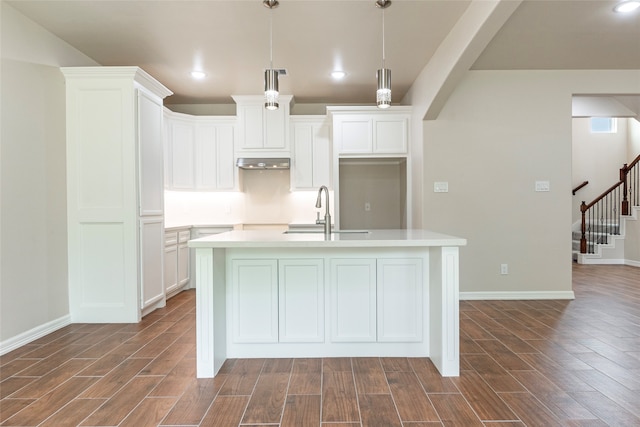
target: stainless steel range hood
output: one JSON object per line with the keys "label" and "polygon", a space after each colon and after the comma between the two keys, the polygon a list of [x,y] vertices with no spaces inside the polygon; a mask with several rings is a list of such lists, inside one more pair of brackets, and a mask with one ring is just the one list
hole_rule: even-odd
{"label": "stainless steel range hood", "polygon": [[290,158],[238,158],[235,165],[242,169],[249,170],[281,170],[290,168]]}

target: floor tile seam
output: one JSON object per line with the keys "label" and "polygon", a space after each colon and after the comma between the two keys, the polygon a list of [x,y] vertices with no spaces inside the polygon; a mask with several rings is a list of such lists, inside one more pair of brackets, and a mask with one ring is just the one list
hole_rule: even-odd
{"label": "floor tile seam", "polygon": [[[13,417],[21,412],[27,410],[31,406],[35,404],[42,399],[52,394],[56,390],[63,386],[63,385],[75,377],[70,377],[50,390],[44,395],[38,398],[32,399],[25,399],[28,400],[33,400],[31,403],[16,413],[11,416]],[[78,395],[76,395],[70,399],[63,405],[39,423],[38,425],[43,423],[54,415],[61,411],[65,407],[75,400],[77,399]],[[96,382],[86,387],[79,392],[81,393],[87,389],[92,386]]]}
{"label": "floor tile seam", "polygon": [[[394,406],[397,415],[401,425],[403,427],[405,422],[411,422],[416,420],[404,420],[400,413],[395,397],[391,389],[386,371],[384,371],[384,365],[383,368],[383,372],[390,392],[389,394]],[[411,372],[414,376],[419,385],[421,384],[415,372]],[[433,407],[433,404],[427,395],[427,398]],[[392,372],[398,372],[397,370]],[[383,393],[378,395],[384,395]],[[439,419],[441,417],[438,415]],[[424,387],[423,390],[424,393]]]}
{"label": "floor tile seam", "polygon": [[[517,416],[517,414],[507,403],[500,395],[500,394],[490,383],[486,381],[478,371],[474,367],[473,371],[478,377],[480,381],[482,381],[502,402],[505,406],[509,408],[513,415]],[[454,381],[454,385],[458,391],[462,396],[474,412],[479,419],[481,419],[480,417],[470,404],[469,401],[458,385]],[[524,420],[517,419],[517,421],[524,423]],[[487,421],[489,422],[494,420],[480,420],[484,422]],[[521,383],[518,380],[514,378],[519,384]],[[512,378],[514,377],[510,374],[509,374]],[[526,389],[527,388],[523,386]]]}
{"label": "floor tile seam", "polygon": [[286,389],[285,390],[283,406],[281,411],[280,418],[278,425],[282,424],[286,407],[288,399],[289,396],[288,391],[290,387],[294,363],[295,363],[293,359],[292,360],[289,372],[289,377],[287,383]]}
{"label": "floor tile seam", "polygon": [[[164,347],[160,353],[153,357],[153,361],[154,360],[159,357],[185,333],[186,333],[186,331],[182,334],[181,334],[172,341],[164,346]],[[135,353],[130,356],[130,358],[146,358],[151,356],[135,356],[136,353],[143,350],[144,348],[154,340],[160,337],[164,332],[150,340],[148,342],[145,346],[143,346]]]}
{"label": "floor tile seam", "polygon": [[[635,408],[631,409],[625,406],[618,401],[597,389],[592,390],[584,392],[576,391],[569,392],[569,394],[584,393],[596,393],[615,405],[628,413],[628,414],[633,416],[639,420],[638,426],[640,423],[640,412]],[[598,416],[598,418],[604,422],[604,420]],[[571,397],[576,400],[572,395]]]}
{"label": "floor tile seam", "polygon": [[[454,388],[455,386],[457,390],[458,388],[459,393],[466,403],[467,405],[475,415],[477,419],[481,422],[483,422],[479,414],[478,414],[465,395],[460,389],[456,383],[454,381]],[[485,380],[481,378],[480,378],[483,382]],[[516,415],[515,412],[512,411],[513,414]],[[437,413],[437,408],[434,407],[436,410]],[[440,415],[438,417],[442,418]],[[522,421],[518,419],[517,421]],[[505,403],[506,405],[506,402],[502,402]]]}
{"label": "floor tile seam", "polygon": [[[556,420],[559,425],[564,421],[569,421],[567,420],[563,420],[558,417],[551,409],[534,394],[529,391],[526,392],[512,392],[518,394],[526,394],[530,396],[534,399],[543,407],[547,410],[549,415],[550,415]],[[517,416],[519,416],[518,411],[517,411],[507,403],[505,402],[511,411]],[[497,392],[498,395],[512,393],[510,392]],[[520,421],[526,425],[525,419]],[[504,401],[504,399],[500,398]]]}
{"label": "floor tile seam", "polygon": [[[157,387],[160,382],[158,382],[154,387],[149,390],[145,396],[141,398],[135,406],[123,417],[119,421],[116,425],[120,425],[148,398],[152,398],[153,397],[148,395]],[[92,414],[94,413],[107,403],[111,398],[115,397],[115,393],[110,399],[107,399],[103,405],[100,405]],[[170,411],[169,410],[165,416],[166,417]],[[135,375],[132,379],[137,378]],[[89,416],[84,419],[86,420]],[[122,389],[118,390],[121,391]],[[176,402],[177,404],[177,399]],[[175,407],[175,402],[174,405]]]}
{"label": "floor tile seam", "polygon": [[[603,355],[601,353],[595,352],[589,352],[597,355],[601,357],[618,368],[623,371],[629,371],[635,369],[640,369],[640,366],[636,367],[629,367],[621,365],[614,359]],[[594,369],[606,375],[615,380],[615,379],[604,370],[596,365],[596,362],[591,362],[583,360],[580,356],[583,356],[588,353],[573,353],[571,354],[582,362],[590,366]],[[638,383],[640,386],[640,381]]]}
{"label": "floor tile seam", "polygon": [[[88,399],[79,399],[76,395],[76,397],[70,400],[56,411],[44,420],[39,424],[37,425],[41,425],[45,423],[50,419],[60,412],[65,408],[77,400],[88,400]],[[82,425],[82,421],[83,422],[92,415],[110,399],[103,398],[97,399],[98,398],[94,399],[89,399],[90,400],[103,400],[102,404],[100,405],[93,411],[84,418],[77,424],[78,426]]]}
{"label": "floor tile seam", "polygon": [[[546,408],[558,418],[560,418],[537,396],[542,395],[551,395],[555,397],[559,395],[563,397],[568,397],[578,405],[597,419],[599,419],[596,414],[591,413],[588,408],[585,407],[577,401],[565,390],[551,378],[546,374],[542,371],[536,370],[536,372],[552,384],[557,390],[545,391],[539,393],[534,391],[527,387],[519,381],[525,389],[530,394],[537,399],[540,403],[544,404]],[[575,420],[569,417],[569,414],[565,413],[563,407],[557,408],[567,415],[567,420]],[[549,399],[552,401],[554,399]]]}
{"label": "floor tile seam", "polygon": [[[425,387],[417,373],[413,367],[413,365],[409,365],[412,367],[412,372],[416,379],[417,379],[418,383],[425,394],[430,404],[434,410],[440,422],[443,423],[442,417],[441,416],[438,412],[429,394],[425,388]],[[436,394],[446,394],[444,393],[433,393]],[[450,393],[445,393],[448,394]]]}
{"label": "floor tile seam", "polygon": [[360,405],[360,397],[358,391],[355,375],[355,372],[353,362],[353,358],[349,358],[349,360],[351,367],[351,373],[354,390],[356,399],[356,405],[358,413],[358,421],[362,426],[363,420],[362,413]]}
{"label": "floor tile seam", "polygon": [[[242,425],[242,421],[243,421],[250,403],[254,395],[259,379],[260,376],[264,367],[266,359],[264,359],[263,364],[257,377],[252,389],[251,394],[250,394],[242,414],[240,418],[240,422],[239,425]],[[205,413],[206,414],[210,409],[213,404],[217,398],[219,391],[218,392],[212,401],[211,405],[210,406]],[[224,382],[219,389],[221,390],[224,385]]]}
{"label": "floor tile seam", "polygon": [[[132,381],[137,378],[139,373],[145,367],[143,367],[130,377],[127,381],[122,383],[110,396],[105,399],[110,400],[115,396],[122,391],[122,389],[128,385]],[[82,393],[92,387],[108,375],[114,370],[129,359],[125,359],[118,365],[111,370],[105,375],[97,378],[101,378],[85,389]]]}
{"label": "floor tile seam", "polygon": [[[75,375],[68,377],[61,382],[56,382],[56,386],[48,390],[41,396],[35,397],[28,397],[23,399],[33,399],[34,402],[48,395],[56,390],[66,383],[70,380],[76,377]],[[14,391],[12,394],[0,400],[0,402],[6,399],[9,399],[11,395],[20,392],[20,390],[33,384],[33,381]],[[44,376],[40,377],[36,377],[35,381],[44,377]],[[16,397],[12,399],[17,400]]]}

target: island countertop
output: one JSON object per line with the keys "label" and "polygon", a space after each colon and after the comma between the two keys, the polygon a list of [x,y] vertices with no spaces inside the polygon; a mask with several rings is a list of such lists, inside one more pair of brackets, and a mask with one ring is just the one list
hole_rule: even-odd
{"label": "island countertop", "polygon": [[443,246],[463,246],[467,243],[466,239],[422,229],[396,229],[394,230],[371,230],[364,232],[356,232],[349,230],[334,232],[330,236],[326,236],[321,232],[287,232],[268,230],[234,230],[189,241],[189,246],[195,248],[292,248],[315,247],[319,248],[338,247],[346,248],[369,247],[420,247]]}

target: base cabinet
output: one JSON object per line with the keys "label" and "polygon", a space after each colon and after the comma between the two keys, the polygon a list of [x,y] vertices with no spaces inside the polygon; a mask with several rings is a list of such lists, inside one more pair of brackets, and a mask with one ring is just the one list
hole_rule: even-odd
{"label": "base cabinet", "polygon": [[171,297],[186,287],[190,280],[190,250],[188,247],[188,241],[190,237],[190,230],[187,228],[183,230],[177,230],[165,231],[164,270],[164,289],[167,297]]}
{"label": "base cabinet", "polygon": [[376,259],[331,259],[331,317],[332,321],[331,336],[331,342],[376,342]]}
{"label": "base cabinet", "polygon": [[233,260],[231,265],[232,277],[231,285],[233,326],[233,341],[239,343],[273,343],[278,341],[278,299],[277,260]]}
{"label": "base cabinet", "polygon": [[344,345],[363,343],[418,343],[424,340],[423,313],[425,302],[423,258],[306,258],[283,257],[270,259],[230,259],[228,281],[233,343],[255,344],[264,343],[320,343]]}
{"label": "base cabinet", "polygon": [[178,258],[177,235],[177,231],[172,231],[170,232],[165,232],[165,243],[164,266],[164,280],[165,292],[168,294],[173,292],[177,289],[178,283],[177,275],[178,265]]}
{"label": "base cabinet", "polygon": [[423,272],[421,259],[411,258],[413,259],[378,259],[376,272],[377,282],[377,342],[417,342],[422,340],[423,334]]}
{"label": "base cabinet", "polygon": [[177,281],[179,287],[183,287],[189,283],[190,279],[190,250],[188,246],[188,242],[190,238],[190,230],[185,230],[178,233],[177,262]]}
{"label": "base cabinet", "polygon": [[322,259],[287,259],[279,261],[278,289],[279,293],[279,342],[324,342],[324,263]]}

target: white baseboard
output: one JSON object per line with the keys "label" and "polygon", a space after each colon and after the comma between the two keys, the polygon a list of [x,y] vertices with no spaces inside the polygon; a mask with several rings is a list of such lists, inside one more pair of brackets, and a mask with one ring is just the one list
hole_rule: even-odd
{"label": "white baseboard", "polygon": [[602,265],[624,265],[626,260],[622,259],[609,259],[595,258],[583,257],[580,261],[581,264]]}
{"label": "white baseboard", "polygon": [[630,260],[625,260],[624,264],[629,266],[640,267],[640,261]]}
{"label": "white baseboard", "polygon": [[20,347],[46,335],[71,324],[71,315],[66,315],[64,316],[36,327],[4,341],[0,342],[0,355],[3,355]]}
{"label": "white baseboard", "polygon": [[523,292],[460,292],[459,297],[460,300],[547,300],[551,299],[558,300],[562,300],[575,299],[575,295],[573,291],[525,291]]}

